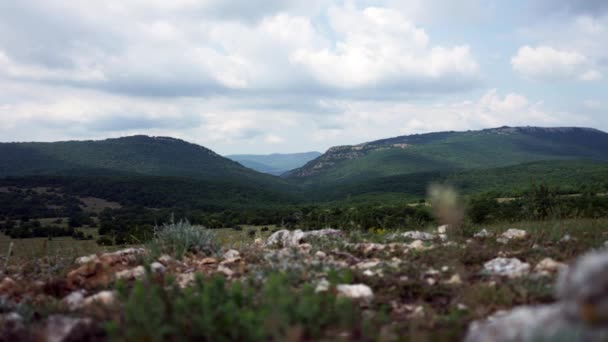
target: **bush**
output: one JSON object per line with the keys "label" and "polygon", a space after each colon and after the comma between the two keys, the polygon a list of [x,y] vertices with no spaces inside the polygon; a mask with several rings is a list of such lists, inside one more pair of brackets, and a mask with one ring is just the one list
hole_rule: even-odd
{"label": "bush", "polygon": [[362,326],[362,309],[349,300],[338,298],[330,292],[316,293],[310,284],[294,291],[283,275],[274,274],[269,276],[263,286],[259,289],[251,283],[241,283],[227,284],[223,277],[218,276],[205,280],[198,276],[195,286],[182,291],[174,284],[167,287],[152,283],[136,283],[130,291],[125,287],[121,287],[120,291],[124,305],[122,317],[115,323],[107,324],[108,332],[112,340],[139,341],[193,340],[198,341],[262,341],[317,340],[332,333],[350,332],[354,335],[360,334]]}
{"label": "bush", "polygon": [[178,258],[182,258],[187,253],[194,253],[206,255],[211,255],[217,253],[220,247],[215,238],[215,234],[211,231],[202,226],[192,225],[187,221],[180,221],[176,223],[172,220],[170,224],[164,224],[163,226],[154,228],[154,236],[152,241],[149,246],[152,251],[171,254]]}
{"label": "bush", "polygon": [[100,236],[96,241],[97,244],[101,246],[109,246],[113,245],[113,241],[110,237],[106,236]]}

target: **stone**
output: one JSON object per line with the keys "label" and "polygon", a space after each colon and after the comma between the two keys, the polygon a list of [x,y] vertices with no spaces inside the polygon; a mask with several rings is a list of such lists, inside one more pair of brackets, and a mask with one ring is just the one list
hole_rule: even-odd
{"label": "stone", "polygon": [[59,315],[50,315],[47,320],[44,331],[45,341],[50,342],[77,341],[75,340],[86,340],[85,336],[90,336],[86,334],[93,328],[93,321],[89,318],[76,318]]}
{"label": "stone", "polygon": [[578,259],[566,269],[561,271],[556,283],[556,296],[559,300],[570,303],[569,308],[570,313],[587,322],[596,324],[601,322],[603,324],[608,325],[608,252],[604,250],[587,253]]}
{"label": "stone", "polygon": [[240,256],[240,254],[237,250],[231,249],[227,251],[223,254],[223,259],[233,259],[241,257]]}
{"label": "stone", "polygon": [[474,235],[475,238],[487,238],[492,236],[492,235],[488,230],[484,228],[485,229],[483,229],[476,233]]}
{"label": "stone", "polygon": [[93,295],[85,298],[82,303],[82,307],[89,307],[97,305],[104,306],[111,306],[116,302],[117,298],[117,293],[113,291],[105,290]]}
{"label": "stone", "polygon": [[548,305],[518,307],[508,312],[499,312],[484,320],[474,322],[470,325],[465,338],[465,342],[474,342],[497,341],[505,342],[550,341],[605,341],[608,337],[608,329],[604,327],[588,327],[580,321],[570,319],[565,313],[564,303],[556,303]]}
{"label": "stone", "polygon": [[381,261],[379,260],[367,260],[369,261],[364,261],[357,264],[356,263],[356,268],[361,269],[368,269],[376,267],[379,265],[380,265]]}
{"label": "stone", "polygon": [[330,283],[324,278],[320,280],[315,288],[315,291],[316,293],[328,291],[330,286]]}
{"label": "stone", "polygon": [[531,266],[527,263],[525,263],[516,258],[509,258],[499,257],[489,261],[484,264],[484,272],[490,275],[505,276],[510,278],[514,278],[523,276],[528,274]]}
{"label": "stone", "polygon": [[165,266],[169,266],[174,260],[171,256],[165,254],[158,258],[158,261],[161,263]]}
{"label": "stone", "polygon": [[408,231],[401,234],[401,237],[414,240],[419,240],[426,241],[433,240],[437,237],[434,234],[426,232],[418,231]]}
{"label": "stone", "polygon": [[460,285],[462,284],[462,280],[459,274],[454,274],[450,279],[445,282],[445,284],[450,285]]}
{"label": "stone", "polygon": [[91,262],[100,260],[99,259],[99,257],[95,254],[91,254],[93,255],[86,256],[82,256],[76,259],[75,262],[77,264],[82,265]]}
{"label": "stone", "polygon": [[346,298],[356,299],[369,300],[373,299],[373,293],[372,289],[368,286],[364,284],[356,284],[352,285],[348,284],[340,284],[342,285],[337,285],[336,289],[339,296],[348,297]]}
{"label": "stone", "polygon": [[310,238],[334,237],[343,236],[343,232],[339,230],[333,229],[324,229],[304,232],[298,229],[294,231],[284,230],[280,230],[270,235],[266,242],[265,246],[268,247],[274,246],[281,247],[292,247],[297,246]]}
{"label": "stone", "polygon": [[423,250],[428,249],[421,240],[416,240],[407,245],[408,250],[409,249],[416,250]]}
{"label": "stone", "polygon": [[165,272],[166,270],[166,266],[159,262],[154,262],[150,264],[150,268],[153,273],[157,274],[161,274]]}
{"label": "stone", "polygon": [[442,225],[437,228],[437,233],[440,234],[446,234],[447,232],[447,230],[449,226],[447,225]]}
{"label": "stone", "polygon": [[565,263],[558,262],[551,258],[544,258],[535,266],[534,271],[539,274],[544,275],[548,275],[557,274],[561,270],[567,267]]}
{"label": "stone", "polygon": [[84,300],[87,292],[84,290],[78,290],[72,292],[61,300],[70,310],[76,310],[80,308],[84,305]]}
{"label": "stone", "polygon": [[217,259],[210,257],[206,257],[201,260],[200,260],[199,264],[204,265],[208,265],[215,264],[217,263]]}
{"label": "stone", "polygon": [[502,233],[500,237],[497,240],[497,242],[504,244],[508,243],[509,241],[518,240],[522,240],[526,238],[528,233],[524,230],[511,228],[506,231]]}
{"label": "stone", "polygon": [[230,269],[229,268],[222,265],[220,265],[217,270],[219,272],[223,274],[228,277],[231,277],[235,272]]}
{"label": "stone", "polygon": [[140,265],[131,269],[124,270],[116,273],[115,275],[115,279],[118,280],[138,280],[143,279],[146,275],[146,271],[144,267]]}
{"label": "stone", "polygon": [[315,257],[319,259],[325,259],[327,256],[325,252],[321,251],[317,251],[315,254]]}

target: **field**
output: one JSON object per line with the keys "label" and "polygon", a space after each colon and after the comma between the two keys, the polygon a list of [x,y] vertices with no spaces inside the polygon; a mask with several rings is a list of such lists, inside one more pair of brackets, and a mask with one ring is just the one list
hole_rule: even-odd
{"label": "field", "polygon": [[[552,286],[561,263],[566,264],[593,248],[601,248],[607,238],[608,219],[572,219],[462,226],[447,229],[445,235],[433,226],[426,230],[429,235],[404,235],[405,229],[342,232],[316,236],[293,244],[291,238],[279,243],[289,245],[262,245],[276,226],[262,232],[261,227],[247,226],[240,230],[230,229],[198,230],[211,235],[202,235],[195,241],[180,234],[179,243],[192,244],[191,252],[182,256],[158,258],[158,251],[143,249],[141,257],[103,256],[95,262],[103,266],[91,268],[92,264],[73,264],[75,256],[106,252],[91,241],[28,239],[15,241],[14,257],[4,272],[18,283],[40,281],[48,284],[41,288],[25,285],[12,288],[7,298],[23,298],[24,293],[35,294],[40,302],[30,309],[39,312],[39,316],[26,318],[28,326],[35,330],[48,315],[68,313],[77,317],[94,317],[101,322],[116,316],[120,317],[118,330],[89,322],[82,327],[82,333],[109,335],[119,340],[150,339],[158,331],[157,327],[143,322],[158,322],[163,328],[162,339],[173,339],[175,332],[188,333],[188,338],[207,340],[232,340],[237,336],[258,336],[260,340],[286,340],[292,333],[299,337],[291,340],[458,340],[464,337],[471,322],[482,319],[499,310],[508,310],[519,305],[554,303]],[[88,295],[118,289],[122,299],[100,312],[86,305],[71,309],[64,296],[86,288]],[[485,269],[487,263],[497,257],[514,258],[528,266],[520,275],[493,274]],[[200,323],[200,328],[213,329],[214,336],[204,335],[210,330],[182,330],[194,320],[203,320],[213,313],[215,319],[239,322],[253,319],[259,326]],[[202,312],[195,306],[179,309],[190,311],[163,316],[177,309],[173,305],[199,300],[216,302]],[[512,228],[523,230],[525,235],[500,242],[500,235]],[[170,290],[157,286],[173,279],[178,289]],[[342,294],[344,286],[351,286],[364,292]],[[7,251],[9,240],[0,236],[0,251]],[[322,282],[328,282],[330,292],[318,292]],[[139,264],[152,268],[143,274],[136,270]],[[49,286],[61,286],[51,292],[43,290]],[[487,237],[475,237],[485,228]],[[248,312],[259,312],[260,317],[248,316]],[[238,302],[239,295],[249,299],[245,302]],[[276,309],[279,316],[266,316]],[[126,247],[113,246],[112,251]],[[178,288],[192,288],[186,292]]]}

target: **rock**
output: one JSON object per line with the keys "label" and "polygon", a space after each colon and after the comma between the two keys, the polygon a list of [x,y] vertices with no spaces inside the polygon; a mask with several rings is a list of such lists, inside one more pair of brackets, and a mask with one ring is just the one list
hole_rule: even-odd
{"label": "rock", "polygon": [[171,256],[165,254],[158,258],[158,261],[161,263],[165,266],[169,266],[174,260]]}
{"label": "rock", "polygon": [[426,232],[418,231],[408,231],[403,233],[399,236],[409,239],[426,241],[433,240],[437,237],[434,234]]}
{"label": "rock", "polygon": [[312,250],[312,245],[309,243],[303,243],[299,245],[298,244],[298,249],[299,248],[301,252],[308,253]]}
{"label": "rock", "polygon": [[504,342],[551,341],[557,340],[562,341],[605,341],[608,337],[608,329],[604,327],[587,327],[580,321],[569,319],[565,312],[564,303],[557,303],[548,305],[536,306],[525,306],[516,308],[509,312],[500,312],[484,320],[473,322],[469,327],[465,340],[467,342],[504,341]]}
{"label": "rock", "polygon": [[217,270],[219,272],[223,274],[228,277],[232,277],[230,276],[234,275],[234,271],[222,265],[220,265]]}
{"label": "rock", "polygon": [[556,283],[556,296],[559,300],[569,303],[569,310],[571,314],[576,316],[586,322],[595,324],[600,323],[608,326],[608,252],[604,250],[588,253],[576,260],[569,268],[562,270]]}
{"label": "rock", "polygon": [[375,276],[375,273],[371,270],[370,269],[366,269],[363,273],[363,275],[370,277]]}
{"label": "rock", "polygon": [[199,261],[199,264],[204,265],[208,265],[215,264],[217,263],[217,259],[210,257],[205,257]]}
{"label": "rock", "polygon": [[356,299],[369,300],[373,299],[373,293],[372,289],[368,286],[363,284],[354,284],[356,285],[340,284],[342,285],[337,285],[336,289],[339,296],[348,297],[346,298]]}
{"label": "rock", "polygon": [[505,276],[511,278],[521,277],[529,273],[530,267],[528,263],[521,262],[518,258],[507,258],[499,257],[489,261],[484,264],[484,272],[490,275]]}
{"label": "rock", "polygon": [[379,260],[367,260],[369,261],[364,261],[357,264],[356,263],[356,268],[361,269],[368,269],[373,268],[379,265],[382,262]]}
{"label": "rock", "polygon": [[325,252],[321,251],[317,251],[315,254],[315,257],[319,259],[325,259],[327,256]]}
{"label": "rock", "polygon": [[474,237],[477,238],[487,238],[492,236],[492,234],[485,228],[480,231],[474,234]]}
{"label": "rock", "polygon": [[82,303],[82,307],[89,307],[98,305],[101,306],[111,306],[116,302],[117,298],[117,293],[113,291],[105,290],[93,295],[85,298]]}
{"label": "rock", "polygon": [[241,257],[240,256],[240,254],[237,250],[231,249],[227,251],[223,254],[223,259],[233,259]]}
{"label": "rock", "polygon": [[497,240],[497,242],[504,244],[508,243],[509,241],[516,240],[522,240],[526,238],[528,233],[524,230],[523,230],[511,228],[506,231],[502,233],[500,237]]}
{"label": "rock", "polygon": [[550,258],[538,264],[561,270],[556,285],[556,297],[559,301],[553,304],[537,306],[524,306],[516,308],[508,312],[500,312],[484,320],[473,322],[469,327],[465,340],[470,342],[485,341],[550,341],[554,340],[573,341],[608,341],[608,251],[593,251],[579,258],[569,267],[562,267]]}
{"label": "rock", "polygon": [[143,279],[146,275],[146,271],[144,267],[140,265],[134,268],[121,271],[116,273],[115,275],[115,279],[118,280],[138,280]]}
{"label": "rock", "polygon": [[86,256],[82,256],[76,259],[75,262],[77,264],[82,265],[91,262],[100,260],[99,259],[99,257],[95,254],[91,254],[93,255]]}
{"label": "rock", "polygon": [[422,250],[429,249],[429,247],[426,247],[422,241],[420,240],[416,240],[407,245],[408,250],[409,249],[416,250]]}
{"label": "rock", "polygon": [[573,240],[570,234],[567,234],[563,236],[559,241],[559,242],[564,243],[565,243],[569,242]]}
{"label": "rock", "polygon": [[454,274],[450,279],[445,282],[445,284],[450,285],[461,285],[462,283],[462,282],[461,278],[459,274]]}
{"label": "rock", "polygon": [[315,288],[315,291],[316,293],[328,291],[330,286],[330,283],[324,278],[320,280]]}
{"label": "rock", "polygon": [[447,232],[447,230],[449,226],[447,225],[442,225],[437,228],[437,233],[440,234],[446,234]]}
{"label": "rock", "polygon": [[76,310],[80,308],[84,305],[84,300],[86,295],[86,291],[84,290],[76,290],[78,291],[74,291],[65,297],[63,298],[62,302],[71,310]]}
{"label": "rock", "polygon": [[150,268],[153,273],[157,274],[161,274],[165,272],[166,270],[166,266],[159,262],[154,262],[150,264]]}
{"label": "rock", "polygon": [[535,266],[534,270],[539,274],[544,275],[550,275],[558,273],[561,270],[567,267],[565,263],[558,262],[551,258],[546,258],[542,260]]}
{"label": "rock", "polygon": [[53,315],[48,317],[44,330],[45,341],[50,342],[93,340],[101,338],[104,334],[102,329],[94,324],[93,320],[89,318],[75,318],[59,315]]}
{"label": "rock", "polygon": [[280,230],[272,234],[267,240],[265,246],[268,247],[274,246],[281,247],[292,247],[297,246],[305,241],[310,238],[333,237],[341,236],[343,235],[342,231],[334,229],[324,229],[320,230],[310,231],[304,232],[301,230],[290,231],[288,230]]}

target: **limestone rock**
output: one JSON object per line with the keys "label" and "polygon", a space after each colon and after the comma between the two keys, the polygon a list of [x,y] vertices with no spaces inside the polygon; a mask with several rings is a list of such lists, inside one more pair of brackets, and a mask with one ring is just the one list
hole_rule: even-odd
{"label": "limestone rock", "polygon": [[353,299],[358,299],[369,300],[373,299],[373,293],[372,289],[368,286],[364,284],[357,284],[353,285],[345,284],[340,284],[342,285],[337,285],[336,289],[338,293],[338,295]]}
{"label": "limestone rock", "polygon": [[488,230],[484,228],[485,229],[483,229],[476,233],[474,235],[475,238],[487,238],[492,236],[492,235]]}
{"label": "limestone rock", "polygon": [[526,238],[528,233],[524,230],[511,228],[506,231],[502,233],[500,237],[497,240],[497,242],[505,244],[509,242],[509,241],[518,240],[522,240]]}
{"label": "limestone rock", "polygon": [[530,267],[529,263],[525,263],[516,258],[507,258],[499,257],[489,261],[484,264],[484,272],[490,275],[505,276],[510,278],[514,278],[523,276],[529,273]]}
{"label": "limestone rock", "polygon": [[115,275],[115,279],[118,280],[138,280],[143,279],[146,275],[146,271],[144,267],[140,265],[134,268],[121,271],[116,273]]}
{"label": "limestone rock", "polygon": [[433,240],[437,237],[434,234],[426,232],[418,231],[408,231],[403,233],[399,236],[409,239],[426,241]]}
{"label": "limestone rock", "polygon": [[534,269],[538,274],[545,275],[550,275],[558,273],[561,270],[567,267],[565,263],[558,262],[551,258],[545,258],[539,262],[535,267]]}

